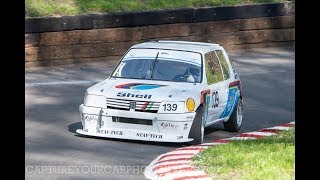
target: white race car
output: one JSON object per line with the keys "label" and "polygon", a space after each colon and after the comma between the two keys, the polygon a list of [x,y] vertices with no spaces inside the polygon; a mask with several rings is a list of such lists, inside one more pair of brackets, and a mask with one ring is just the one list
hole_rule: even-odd
{"label": "white race car", "polygon": [[223,122],[225,129],[229,131],[239,131],[242,121],[243,98],[240,79],[224,48],[218,44],[178,41],[152,41],[138,44],[131,47],[124,56],[107,79],[88,88],[84,99],[84,103],[80,105],[80,115],[83,129],[77,129],[77,133],[82,135],[136,140],[170,142],[188,142],[192,144],[202,143],[204,138],[204,128],[218,122]]}

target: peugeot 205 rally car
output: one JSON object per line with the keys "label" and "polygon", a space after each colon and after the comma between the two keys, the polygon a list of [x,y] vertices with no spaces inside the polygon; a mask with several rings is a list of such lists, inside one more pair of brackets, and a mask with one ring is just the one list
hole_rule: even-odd
{"label": "peugeot 205 rally car", "polygon": [[242,92],[240,79],[224,48],[218,44],[178,41],[156,41],[140,43],[131,47],[124,56],[107,79],[88,88],[84,98],[84,103],[80,105],[80,115],[83,128],[75,131],[81,135],[150,141],[175,142],[189,142],[193,144],[202,143],[204,138],[204,128],[218,122],[223,122],[225,129],[229,131],[238,131],[242,123]]}

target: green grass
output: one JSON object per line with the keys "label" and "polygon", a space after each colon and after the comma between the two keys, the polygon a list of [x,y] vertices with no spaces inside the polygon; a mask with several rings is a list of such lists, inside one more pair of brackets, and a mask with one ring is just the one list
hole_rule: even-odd
{"label": "green grass", "polygon": [[197,7],[214,6],[237,5],[243,4],[264,3],[268,3],[283,2],[287,0],[25,0],[25,15],[28,17],[51,16],[73,15],[93,13],[104,13],[109,12],[128,11],[147,10],[168,9],[188,7]]}
{"label": "green grass", "polygon": [[257,140],[237,141],[233,141],[225,145],[214,146],[207,149],[193,158],[193,163],[201,169],[205,171],[215,179],[255,179],[259,180],[270,179],[274,180],[275,179],[283,180],[290,179],[295,179],[295,137],[295,132],[293,128],[292,130],[282,132],[278,135],[264,138]]}

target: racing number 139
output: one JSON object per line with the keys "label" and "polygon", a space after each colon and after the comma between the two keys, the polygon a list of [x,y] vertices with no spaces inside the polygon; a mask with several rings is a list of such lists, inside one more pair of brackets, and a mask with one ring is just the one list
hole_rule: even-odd
{"label": "racing number 139", "polygon": [[164,110],[165,111],[176,111],[177,109],[177,104],[173,104],[165,103],[167,104],[163,104]]}
{"label": "racing number 139", "polygon": [[213,90],[215,91],[212,91],[212,99],[213,103],[212,107],[214,108],[218,107],[219,103],[219,94],[217,90]]}

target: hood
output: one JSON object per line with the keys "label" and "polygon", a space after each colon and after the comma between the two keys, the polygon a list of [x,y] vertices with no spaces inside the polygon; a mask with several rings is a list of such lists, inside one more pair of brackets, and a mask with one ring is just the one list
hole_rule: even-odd
{"label": "hood", "polygon": [[200,88],[201,84],[177,82],[156,81],[148,80],[137,80],[131,79],[113,78],[109,78],[87,89],[88,94],[104,95],[107,98],[125,99],[129,100],[152,101],[158,102],[165,101],[184,101],[188,98],[197,96],[198,93],[194,92],[200,92]]}

